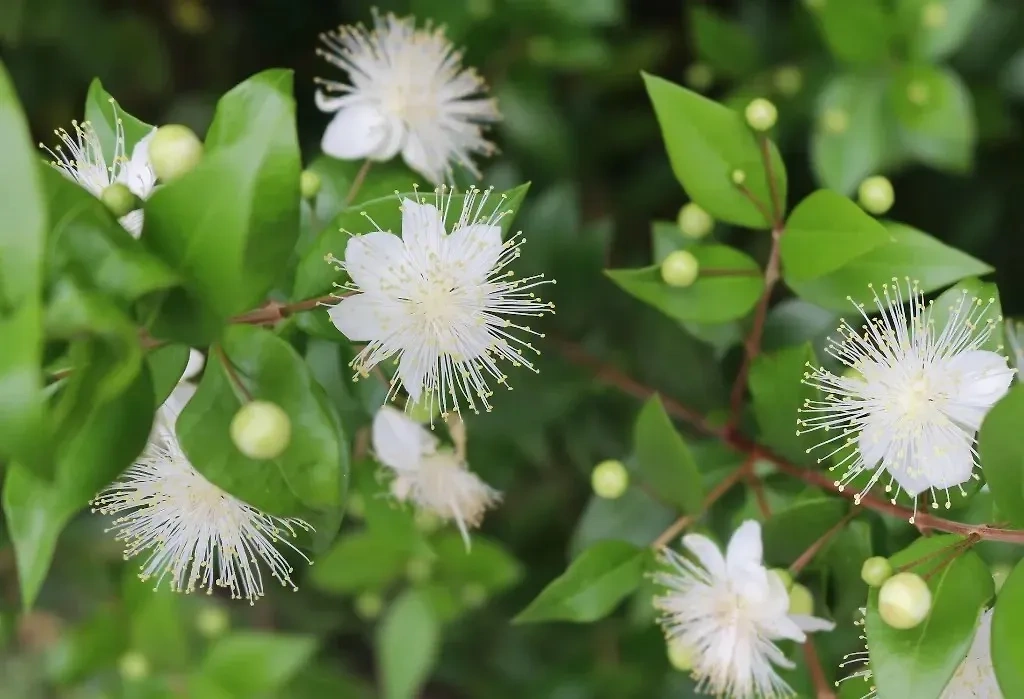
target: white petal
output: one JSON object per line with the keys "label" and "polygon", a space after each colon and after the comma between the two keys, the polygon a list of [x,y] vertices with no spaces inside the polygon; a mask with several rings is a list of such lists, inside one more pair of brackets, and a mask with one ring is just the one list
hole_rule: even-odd
{"label": "white petal", "polygon": [[501,230],[499,226],[480,224],[473,224],[454,230],[447,240],[446,247],[446,260],[457,272],[459,279],[467,283],[474,284],[483,282],[495,266],[501,254],[502,248]]}
{"label": "white petal", "polygon": [[761,623],[761,627],[769,639],[786,639],[802,643],[806,640],[806,635],[794,618],[786,615],[771,618]]}
{"label": "white petal", "polygon": [[119,180],[123,181],[135,195],[144,200],[152,193],[156,182],[156,176],[151,166],[148,151],[150,142],[156,132],[155,128],[135,145],[131,158],[122,170]]}
{"label": "white petal", "polygon": [[387,143],[390,133],[387,121],[377,109],[364,103],[341,108],[329,124],[324,133],[321,144],[323,152],[330,156],[341,159],[363,159],[380,149]]}
{"label": "white petal", "polygon": [[943,427],[930,426],[915,440],[907,445],[905,454],[891,447],[885,459],[885,466],[903,489],[912,497],[930,488],[944,489],[968,481],[974,468],[972,448],[972,436],[951,424]]}
{"label": "white petal", "polygon": [[1007,365],[1005,358],[994,352],[974,350],[959,354],[949,361],[944,368],[956,391],[945,411],[960,423],[974,431],[978,429],[988,409],[1005,395],[1013,379],[1014,373]]}
{"label": "white petal", "polygon": [[390,160],[398,154],[406,141],[407,129],[404,123],[397,117],[386,115],[382,128],[385,134],[378,148],[367,156],[372,159],[380,162]]}
{"label": "white petal", "polygon": [[[404,388],[412,401],[420,400],[423,390],[424,375],[421,367],[425,365],[419,361],[417,356],[413,351],[407,350],[401,354],[399,362],[398,374]],[[426,364],[426,366],[432,366],[432,364]]]}
{"label": "white petal", "polygon": [[313,98],[318,109],[325,112],[335,112],[345,105],[346,103],[351,102],[351,98],[347,96],[331,96],[321,90],[317,90]]}
{"label": "white petal", "polygon": [[761,567],[763,555],[760,524],[753,520],[746,520],[736,531],[732,536],[728,545],[726,555],[726,563],[730,576],[741,576],[751,568]]}
{"label": "white petal", "polygon": [[434,184],[441,184],[444,179],[444,162],[439,164],[434,162],[423,141],[417,134],[410,132],[407,136],[402,152],[403,159],[409,167],[423,175]]}
{"label": "white petal", "polygon": [[336,328],[350,340],[358,342],[385,341],[394,331],[403,318],[401,306],[388,297],[376,292],[351,295],[342,299],[328,310],[329,317]]}
{"label": "white petal", "polygon": [[401,204],[402,218],[402,238],[408,251],[416,260],[420,269],[427,269],[428,257],[440,255],[441,246],[445,235],[444,222],[441,214],[433,204],[422,204],[410,199],[404,199]]}
{"label": "white petal", "polygon": [[196,386],[182,380],[174,389],[157,412],[155,417],[154,428],[157,434],[165,443],[176,442],[176,436],[175,425],[181,413],[196,392]]}
{"label": "white petal", "polygon": [[382,464],[396,470],[412,470],[418,468],[423,455],[433,452],[437,441],[427,430],[400,411],[389,406],[382,406],[373,418],[371,439],[374,452]]}
{"label": "white petal", "polygon": [[712,578],[721,578],[725,576],[725,561],[718,547],[707,537],[696,534],[688,534],[682,538],[683,545],[695,556]]}
{"label": "white petal", "polygon": [[872,469],[883,460],[890,447],[892,440],[892,433],[878,420],[867,420],[858,436],[858,447],[862,459],[866,468]]}
{"label": "white petal", "polygon": [[394,295],[396,285],[400,286],[408,277],[408,264],[402,239],[390,233],[376,231],[350,238],[346,244],[344,266],[351,279],[361,290],[369,292],[389,292]]}
{"label": "white petal", "polygon": [[205,357],[202,352],[194,348],[190,348],[186,367],[182,376],[182,380],[189,380],[196,377],[202,369],[205,363]]}
{"label": "white petal", "polygon": [[131,212],[120,218],[119,222],[124,229],[134,238],[138,239],[141,235],[144,223],[144,212],[140,209]]}
{"label": "white petal", "polygon": [[835,627],[835,623],[828,620],[808,615],[803,615],[793,614],[788,617],[803,631],[809,633],[824,631],[832,631]]}

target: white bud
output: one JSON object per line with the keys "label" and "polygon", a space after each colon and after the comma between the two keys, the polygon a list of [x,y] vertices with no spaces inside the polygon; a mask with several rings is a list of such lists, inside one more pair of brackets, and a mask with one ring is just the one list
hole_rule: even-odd
{"label": "white bud", "polygon": [[677,217],[677,223],[682,233],[686,236],[693,239],[698,239],[702,238],[712,231],[714,227],[714,220],[705,210],[695,203],[691,202],[681,207]]}
{"label": "white bud", "polygon": [[622,463],[617,460],[605,460],[597,465],[593,470],[591,476],[591,482],[594,492],[600,497],[607,499],[616,499],[622,496],[628,488],[629,482],[629,475]]}
{"label": "white bud", "polygon": [[757,131],[766,131],[774,127],[777,121],[778,113],[777,109],[771,101],[763,98],[756,98],[749,103],[745,109],[744,113],[746,121],[750,127]]}
{"label": "white bud", "polygon": [[158,128],[149,143],[149,154],[150,162],[157,177],[164,182],[169,182],[180,177],[193,169],[203,157],[204,146],[192,130],[182,125],[171,124]]}
{"label": "white bud", "polygon": [[230,428],[231,437],[237,448],[247,457],[258,460],[272,459],[281,455],[289,445],[291,434],[291,424],[287,413],[274,403],[264,401],[254,400],[243,405],[233,418]]}
{"label": "white bud", "polygon": [[872,176],[864,180],[860,185],[858,191],[858,201],[865,210],[876,215],[882,215],[889,211],[894,203],[894,189],[890,180],[883,176]]}
{"label": "white bud", "polygon": [[879,591],[878,600],[879,613],[883,621],[891,627],[903,630],[917,627],[928,615],[931,608],[932,596],[926,582],[919,576],[913,573],[903,572],[895,575],[884,582]]}
{"label": "white bud", "polygon": [[691,252],[684,250],[671,252],[661,264],[660,273],[665,283],[672,287],[683,288],[691,286],[699,276],[699,263],[697,259]]}

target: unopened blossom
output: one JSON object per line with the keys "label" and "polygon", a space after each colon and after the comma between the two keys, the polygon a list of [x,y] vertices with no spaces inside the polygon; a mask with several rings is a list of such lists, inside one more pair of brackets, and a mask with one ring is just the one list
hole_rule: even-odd
{"label": "unopened blossom", "polygon": [[875,317],[869,317],[865,304],[854,304],[865,322],[859,329],[844,320],[838,329],[839,339],[830,338],[827,352],[851,369],[840,375],[811,366],[803,382],[822,391],[823,399],[805,401],[798,424],[798,433],[819,433],[821,441],[809,451],[820,453],[819,463],[837,457],[831,468],[843,471],[836,485],[842,490],[863,472],[869,474],[854,501],[858,500],[883,477],[894,502],[901,489],[913,497],[929,491],[934,508],[938,506],[938,491],[946,491],[946,508],[950,506],[948,490],[969,481],[977,464],[974,438],[988,410],[1006,393],[1015,373],[1001,353],[982,349],[993,332],[998,332],[1002,318],[993,310],[994,298],[978,299],[965,291],[946,309],[949,319],[939,326],[933,301],[926,303],[917,282],[893,280],[874,293]]}
{"label": "unopened blossom", "polygon": [[93,511],[115,517],[111,529],[125,546],[125,560],[141,555],[140,579],[154,581],[157,588],[166,580],[172,591],[190,593],[199,589],[211,594],[215,586],[227,589],[233,598],[253,602],[265,593],[261,562],[282,585],[295,587],[291,577],[293,569],[278,547],[282,544],[305,558],[289,540],[312,527],[299,519],[282,519],[264,513],[215,486],[194,469],[181,448],[174,431],[175,421],[195,390],[189,384],[180,384],[158,412],[149,444],[136,463],[92,500]]}
{"label": "unopened blossom", "polygon": [[336,113],[322,137],[322,150],[327,154],[340,159],[388,160],[400,154],[408,166],[438,185],[450,178],[453,164],[464,167],[480,177],[472,158],[477,154],[490,155],[495,147],[483,136],[483,126],[500,118],[494,99],[483,97],[487,87],[475,71],[462,67],[461,55],[446,38],[442,29],[416,29],[414,18],[374,15],[374,30],[345,26],[320,36],[324,46],[317,54],[348,74],[348,82],[319,78],[315,104],[323,111]]}
{"label": "unopened blossom", "polygon": [[683,537],[683,544],[696,561],[665,548],[661,554],[661,562],[669,569],[655,574],[654,581],[668,590],[654,601],[661,614],[661,622],[669,640],[689,650],[698,691],[735,699],[763,699],[793,696],[793,692],[775,668],[793,668],[794,664],[785,657],[775,642],[786,639],[803,643],[808,632],[832,630],[834,623],[816,617],[789,613],[789,594],[779,577],[766,569],[763,563],[760,524],[749,520],[740,526],[731,538],[724,557],[716,545],[706,537],[692,534]]}
{"label": "unopened blossom", "polygon": [[[63,129],[54,131],[61,141],[53,150],[39,144],[53,159],[51,164],[98,199],[107,187],[115,183],[122,183],[141,200],[147,199],[155,188],[156,178],[149,161],[148,144],[156,130],[154,129],[137,143],[128,158],[122,121],[118,115],[114,106],[116,130],[113,159],[108,163],[104,155],[99,138],[91,123],[72,121],[73,134]],[[141,235],[144,218],[144,212],[140,209],[129,213],[119,219],[120,223],[136,239]]]}
{"label": "unopened blossom", "polygon": [[395,408],[385,405],[378,410],[372,424],[372,445],[377,459],[393,473],[391,492],[398,500],[411,503],[421,510],[445,521],[455,521],[468,549],[469,545],[469,529],[479,527],[486,511],[499,502],[501,495],[468,469],[464,453],[464,444],[457,443],[455,449],[441,447],[436,437],[426,428]]}
{"label": "unopened blossom", "polygon": [[498,363],[503,360],[515,365],[535,369],[527,355],[538,351],[519,335],[538,335],[522,320],[552,312],[552,304],[541,302],[534,294],[535,287],[552,282],[539,275],[516,280],[507,266],[520,255],[521,233],[502,243],[500,219],[509,212],[501,209],[504,199],[489,206],[490,191],[470,190],[464,197],[457,220],[449,223],[450,210],[459,208],[460,195],[453,195],[442,185],[431,200],[420,197],[401,200],[402,224],[401,237],[389,231],[378,230],[348,239],[344,262],[327,258],[349,274],[348,293],[328,311],[333,324],[353,342],[366,343],[352,363],[357,375],[366,375],[383,360],[396,357],[398,367],[390,388],[393,396],[400,385],[414,402],[444,412],[459,411],[462,402],[475,412],[490,409],[491,383],[506,384],[506,377]]}

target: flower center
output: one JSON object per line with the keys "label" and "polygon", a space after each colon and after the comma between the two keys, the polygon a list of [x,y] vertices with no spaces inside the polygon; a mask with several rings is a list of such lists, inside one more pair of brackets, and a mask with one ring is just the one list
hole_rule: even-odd
{"label": "flower center", "polygon": [[897,395],[897,403],[906,418],[915,418],[932,406],[934,396],[929,383],[925,376],[919,375],[908,383],[904,389]]}
{"label": "flower center", "polygon": [[459,310],[454,302],[454,288],[446,282],[436,282],[426,284],[421,288],[419,297],[415,301],[419,312],[426,322],[439,325],[448,325],[456,319]]}

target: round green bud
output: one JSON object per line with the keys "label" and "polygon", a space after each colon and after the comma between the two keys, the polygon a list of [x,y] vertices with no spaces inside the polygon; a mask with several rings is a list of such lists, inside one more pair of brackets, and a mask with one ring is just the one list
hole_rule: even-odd
{"label": "round green bud", "polygon": [[948,8],[941,2],[929,2],[921,8],[921,23],[925,28],[932,29],[938,29],[943,27],[947,24],[949,17]]}
{"label": "round green bud", "polygon": [[847,131],[849,127],[849,114],[843,109],[833,107],[825,110],[822,116],[822,125],[825,131],[832,134],[841,134]]}
{"label": "round green bud", "polygon": [[667,653],[670,664],[676,669],[683,672],[687,672],[693,669],[694,661],[694,655],[692,649],[679,639],[669,639],[667,646]]}
{"label": "round green bud", "polygon": [[745,118],[749,126],[755,130],[760,131],[766,131],[772,128],[777,123],[778,113],[776,106],[769,100],[762,98],[756,98],[747,105],[744,112]]}
{"label": "round green bud", "polygon": [[799,93],[803,86],[803,74],[801,70],[795,66],[789,65],[785,66],[780,66],[773,75],[773,84],[776,90],[785,97],[792,97]]}
{"label": "round green bud", "polygon": [[378,617],[383,607],[383,601],[379,594],[371,592],[366,592],[357,596],[354,603],[356,614],[364,620],[372,620]]}
{"label": "round green bud", "polygon": [[245,456],[257,460],[273,459],[281,455],[289,445],[291,434],[291,424],[288,415],[277,405],[268,401],[253,400],[242,406],[233,418],[230,427],[230,434],[235,445]]}
{"label": "round green bud", "polygon": [[406,575],[409,580],[414,583],[420,583],[425,582],[430,578],[432,571],[432,566],[431,561],[425,558],[418,557],[410,559],[406,566]]}
{"label": "round green bud", "polygon": [[596,465],[591,474],[591,482],[593,490],[599,497],[607,499],[616,499],[623,495],[629,484],[629,475],[623,464],[617,460],[606,460]]}
{"label": "round green bud", "polygon": [[300,190],[302,198],[309,200],[315,199],[319,192],[322,184],[321,177],[315,172],[311,170],[302,170],[300,177]]}
{"label": "round green bud", "polygon": [[893,570],[889,561],[885,557],[879,556],[866,558],[862,566],[861,573],[862,580],[870,587],[879,587],[887,581],[893,574]]}
{"label": "round green bud", "polygon": [[739,186],[744,184],[747,176],[745,171],[741,169],[735,169],[730,173],[730,178],[735,185]]}
{"label": "round green bud", "polygon": [[461,592],[462,603],[468,608],[474,609],[482,606],[487,600],[487,591],[485,587],[479,584],[475,583],[464,586]]}
{"label": "round green bud", "polygon": [[230,625],[230,614],[220,606],[210,605],[200,610],[196,618],[196,627],[200,634],[207,638],[215,638],[227,631]]}
{"label": "round green bud", "polygon": [[711,67],[703,63],[697,62],[692,64],[686,69],[684,79],[687,85],[697,91],[704,91],[712,86],[714,79],[714,73]]}
{"label": "round green bud", "polygon": [[697,259],[691,252],[684,250],[671,252],[662,262],[660,270],[661,276],[665,283],[672,287],[683,288],[691,286],[698,279],[699,269],[699,263]]}
{"label": "round green bud", "polygon": [[440,403],[425,391],[418,401],[411,401],[406,404],[405,409],[405,413],[412,419],[422,424],[427,424],[440,415]]}
{"label": "round green bud", "polygon": [[121,656],[118,662],[118,670],[123,679],[130,681],[135,681],[140,680],[148,676],[150,670],[149,663],[146,657],[139,652],[131,651]]}
{"label": "round green bud", "polygon": [[149,158],[155,174],[162,181],[169,182],[180,177],[193,169],[202,159],[204,148],[203,144],[192,130],[182,125],[173,124],[160,127],[149,142]]}
{"label": "round green bud", "polygon": [[1013,569],[1012,566],[1005,563],[999,563],[992,566],[991,571],[992,576],[996,593],[998,593]]}
{"label": "round green bud", "polygon": [[802,615],[809,615],[813,614],[814,606],[814,601],[811,593],[808,588],[796,582],[789,590],[789,614]]}
{"label": "round green bud", "polygon": [[681,207],[677,217],[677,222],[680,230],[687,238],[698,239],[702,238],[712,231],[714,224],[714,220],[705,210],[695,203],[691,202]]}
{"label": "round green bud", "polygon": [[115,217],[120,218],[139,208],[139,198],[123,183],[115,182],[102,190],[100,197],[101,201]]}
{"label": "round green bud", "polygon": [[930,100],[930,89],[928,85],[922,81],[914,80],[909,83],[906,88],[906,96],[908,101],[914,106],[921,107],[927,105]]}
{"label": "round green bud", "polygon": [[858,201],[865,210],[876,215],[882,215],[889,211],[894,203],[894,190],[891,181],[883,176],[871,176],[862,181],[858,190]]}
{"label": "round green bud", "polygon": [[903,630],[916,627],[928,616],[931,607],[932,597],[926,582],[919,576],[913,573],[903,572],[894,575],[884,582],[879,591],[878,600],[879,613],[883,621],[891,627]]}
{"label": "round green bud", "polygon": [[787,569],[777,568],[773,568],[769,572],[777,577],[783,585],[786,590],[790,590],[793,585],[794,580],[791,574]]}

